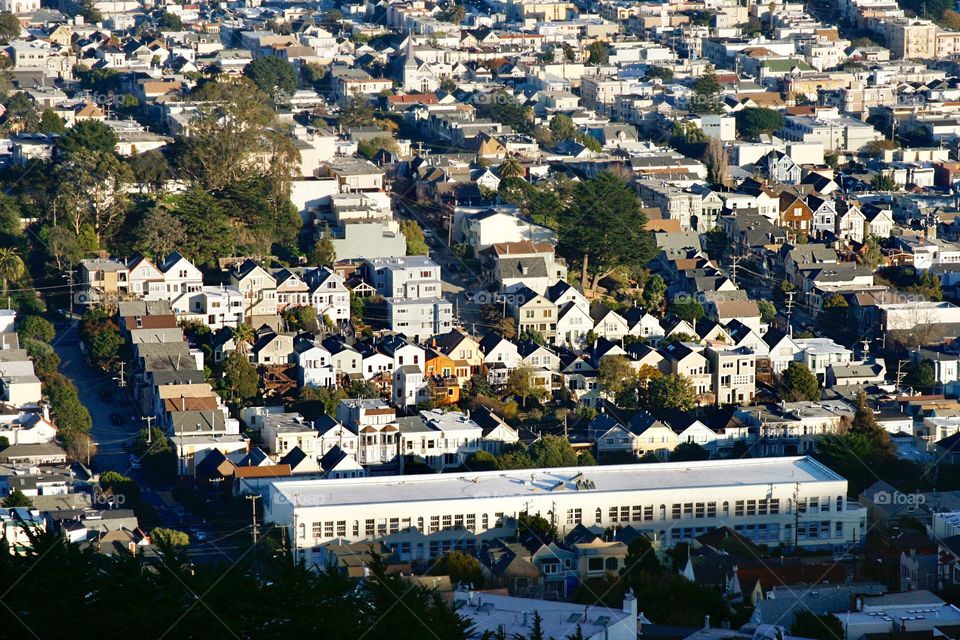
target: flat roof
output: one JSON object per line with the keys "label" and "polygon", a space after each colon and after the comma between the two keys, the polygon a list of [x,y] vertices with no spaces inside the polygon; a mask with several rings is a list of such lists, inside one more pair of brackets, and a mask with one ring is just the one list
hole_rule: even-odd
{"label": "flat roof", "polygon": [[[508,498],[548,493],[562,483],[564,492],[608,492],[704,488],[706,493],[713,487],[845,481],[842,477],[808,456],[793,457],[645,464],[458,473],[280,482],[274,484],[273,489],[293,504],[325,505],[323,506],[484,498]],[[577,489],[578,480],[591,481],[592,489]]]}

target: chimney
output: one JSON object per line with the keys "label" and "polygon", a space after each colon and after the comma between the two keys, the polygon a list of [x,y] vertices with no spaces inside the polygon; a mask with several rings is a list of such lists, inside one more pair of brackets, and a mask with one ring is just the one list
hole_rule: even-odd
{"label": "chimney", "polygon": [[623,604],[622,608],[623,612],[629,615],[634,619],[636,619],[638,613],[637,602],[631,587],[626,593],[623,600]]}

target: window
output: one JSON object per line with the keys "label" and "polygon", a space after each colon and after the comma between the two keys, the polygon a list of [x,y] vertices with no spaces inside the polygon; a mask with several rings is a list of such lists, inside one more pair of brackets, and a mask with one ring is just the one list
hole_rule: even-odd
{"label": "window", "polygon": [[644,507],[643,520],[646,521],[653,521],[653,505]]}
{"label": "window", "polygon": [[440,530],[440,516],[431,516],[430,523],[430,528],[429,533],[434,533]]}
{"label": "window", "polygon": [[715,518],[717,514],[717,502],[708,502],[707,507],[706,516],[709,518]]}
{"label": "window", "polygon": [[604,566],[603,558],[588,558],[588,571],[602,571]]}
{"label": "window", "polygon": [[600,523],[602,522],[602,512],[601,508],[598,507],[595,512],[595,523],[599,524]]}
{"label": "window", "polygon": [[314,538],[318,538],[322,537],[322,522],[314,522],[312,525],[312,534]]}
{"label": "window", "polygon": [[337,521],[336,526],[336,535],[341,538],[346,536],[346,521]]}
{"label": "window", "polygon": [[575,525],[580,523],[582,519],[582,512],[580,508],[573,509],[567,509],[566,518],[566,523],[569,525]]}
{"label": "window", "polygon": [[678,503],[674,503],[672,506],[672,519],[677,520],[681,519],[681,512],[682,506]]}
{"label": "window", "polygon": [[608,511],[609,520],[614,523],[618,522],[618,507],[610,507]]}
{"label": "window", "polygon": [[365,535],[368,537],[373,537],[375,534],[375,521],[372,519],[367,519],[365,522]]}
{"label": "window", "polygon": [[772,498],[769,502],[769,515],[778,515],[780,511],[779,506],[780,508],[780,500],[777,498]]}
{"label": "window", "polygon": [[685,503],[683,506],[683,515],[692,517],[693,515],[693,503]]}
{"label": "window", "polygon": [[701,518],[705,517],[705,503],[696,503],[695,514],[696,518]]}
{"label": "window", "polygon": [[620,506],[620,522],[630,522],[630,510],[629,506]]}
{"label": "window", "polygon": [[734,515],[741,518],[744,514],[744,500],[739,500],[735,502],[735,508]]}
{"label": "window", "polygon": [[756,500],[747,500],[746,515],[748,516],[756,516]]}

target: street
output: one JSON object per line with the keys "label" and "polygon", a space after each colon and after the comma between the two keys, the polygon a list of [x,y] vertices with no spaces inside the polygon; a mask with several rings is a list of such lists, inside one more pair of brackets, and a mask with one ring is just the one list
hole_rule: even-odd
{"label": "street", "polygon": [[442,267],[442,286],[445,298],[454,305],[455,323],[472,333],[483,335],[491,328],[482,315],[480,307],[476,302],[466,299],[469,293],[473,299],[482,290],[482,284],[479,275],[473,272],[462,259],[456,256],[451,247],[447,243],[448,237],[446,229],[431,227],[426,221],[423,216],[412,207],[399,200],[394,200],[399,219],[413,219],[418,223],[427,235],[427,242],[430,249],[430,257]]}
{"label": "street", "polygon": [[[80,349],[79,323],[73,322],[58,327],[58,334],[52,344],[61,361],[59,371],[76,385],[80,399],[90,412],[92,420],[91,437],[97,445],[92,461],[93,472],[116,471],[124,475],[130,475],[132,469],[130,457],[124,446],[133,442],[140,428],[139,415],[128,395],[121,390],[109,374],[89,364]],[[111,420],[111,414],[121,414],[125,422],[121,425],[114,425]],[[113,399],[109,403],[100,395],[107,391]]]}

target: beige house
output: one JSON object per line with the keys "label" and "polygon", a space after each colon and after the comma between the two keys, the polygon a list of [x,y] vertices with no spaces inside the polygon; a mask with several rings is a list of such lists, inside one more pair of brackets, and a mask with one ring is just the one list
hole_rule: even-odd
{"label": "beige house", "polygon": [[518,335],[528,331],[539,333],[547,340],[552,342],[557,332],[557,322],[558,310],[556,305],[544,296],[539,294],[527,287],[520,287],[506,294],[509,298],[508,302],[516,322]]}
{"label": "beige house", "polygon": [[262,321],[272,326],[276,324],[277,316],[277,288],[276,279],[267,271],[252,260],[248,259],[230,272],[230,283],[241,291],[244,298],[244,315],[245,321],[256,326]]}

